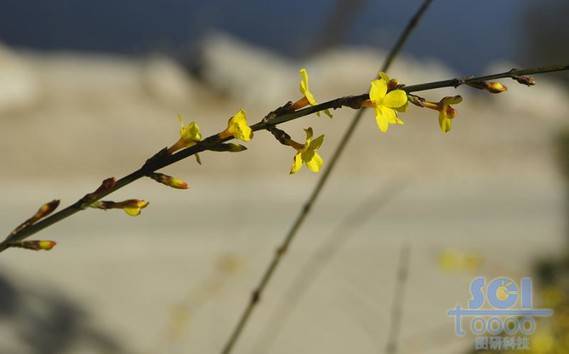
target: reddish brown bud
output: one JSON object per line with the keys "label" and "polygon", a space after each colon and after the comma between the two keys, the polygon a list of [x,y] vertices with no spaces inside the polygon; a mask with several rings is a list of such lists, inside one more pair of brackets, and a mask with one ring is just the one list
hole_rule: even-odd
{"label": "reddish brown bud", "polygon": [[532,86],[536,84],[536,83],[535,79],[529,76],[513,76],[512,78],[518,82],[518,83],[523,84],[528,86]]}

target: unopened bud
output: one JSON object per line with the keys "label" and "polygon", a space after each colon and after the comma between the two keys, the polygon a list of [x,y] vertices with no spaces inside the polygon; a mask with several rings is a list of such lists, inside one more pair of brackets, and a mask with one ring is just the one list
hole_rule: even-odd
{"label": "unopened bud", "polygon": [[33,219],[33,223],[34,222],[43,218],[49,215],[50,214],[59,206],[60,202],[59,200],[53,200],[41,206],[36,213],[31,219]]}
{"label": "unopened bud", "polygon": [[501,93],[507,91],[507,87],[501,83],[499,82],[487,82],[486,84],[486,88],[489,92],[494,93]]}
{"label": "unopened bud", "polygon": [[536,83],[535,79],[529,76],[513,76],[512,78],[518,82],[518,83],[523,84],[528,86],[532,86],[536,84]]}
{"label": "unopened bud", "polygon": [[54,246],[55,248],[56,243],[55,241],[47,240],[32,240],[28,241],[25,241],[17,242],[10,244],[13,247],[21,248],[38,251],[39,250],[47,250],[45,251],[51,250]]}
{"label": "unopened bud", "polygon": [[487,90],[488,92],[495,93],[499,93],[507,91],[507,87],[501,83],[499,82],[489,82],[484,81],[480,82],[472,82],[466,83],[471,87],[483,90]]}
{"label": "unopened bud", "polygon": [[188,183],[181,179],[170,176],[165,174],[159,173],[152,173],[149,177],[153,179],[158,182],[173,188],[180,189],[188,189]]}

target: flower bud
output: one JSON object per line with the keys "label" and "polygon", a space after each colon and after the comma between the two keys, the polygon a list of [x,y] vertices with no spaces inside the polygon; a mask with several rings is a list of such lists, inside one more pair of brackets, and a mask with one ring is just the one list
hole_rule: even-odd
{"label": "flower bud", "polygon": [[13,247],[21,248],[38,251],[39,250],[44,250],[48,251],[55,247],[56,243],[55,241],[47,240],[31,240],[27,241],[22,241],[9,244]]}
{"label": "flower bud", "polygon": [[486,84],[486,88],[489,92],[494,93],[501,93],[507,91],[507,87],[501,83],[499,82],[487,82]]}
{"label": "flower bud", "polygon": [[187,189],[189,188],[188,183],[181,179],[176,178],[165,174],[154,172],[156,173],[152,173],[149,177],[160,183],[173,188],[180,189]]}
{"label": "flower bud", "polygon": [[485,90],[492,93],[501,93],[507,91],[507,87],[501,83],[499,82],[492,82],[483,81],[479,82],[470,82],[466,84],[472,87],[483,90]]}
{"label": "flower bud", "polygon": [[523,84],[528,86],[532,86],[536,84],[536,83],[535,79],[529,76],[513,76],[512,78],[518,82],[518,83]]}

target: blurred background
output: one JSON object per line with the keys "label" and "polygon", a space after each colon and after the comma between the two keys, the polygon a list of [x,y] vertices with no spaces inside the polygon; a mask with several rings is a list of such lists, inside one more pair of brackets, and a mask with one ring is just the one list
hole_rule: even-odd
{"label": "blurred background", "polygon": [[[466,88],[425,92],[424,97],[436,101],[446,95],[461,94],[464,98],[449,134],[440,134],[436,113],[411,107],[403,117],[405,124],[380,135],[371,112],[367,114],[237,347],[237,353],[378,353],[397,342],[398,353],[465,353],[473,349],[473,337],[457,338],[446,310],[469,301],[468,284],[474,275],[535,276],[537,304],[556,308],[554,319],[543,324],[534,352],[545,353],[567,342],[567,212],[569,151],[567,74],[536,75],[537,85],[529,88],[507,80],[508,92],[494,96]],[[244,107],[252,124],[285,101],[298,99],[298,69],[305,66],[311,74],[311,87],[319,100],[365,92],[390,47],[421,1],[326,0],[273,2],[261,1],[54,1],[2,0],[0,16],[0,223],[7,234],[46,201],[59,197],[65,206],[96,188],[103,178],[123,176],[141,165],[147,157],[178,139],[177,114],[198,122],[206,136],[224,128],[228,117]],[[260,131],[242,154],[203,153],[201,167],[190,158],[162,171],[189,181],[191,189],[180,192],[144,179],[116,193],[111,199],[141,198],[151,201],[140,217],[131,218],[119,211],[88,210],[42,232],[38,238],[56,240],[58,245],[52,252],[9,251],[0,255],[0,353],[219,353],[272,254],[319,177],[305,170],[291,177],[288,173],[294,151],[277,144],[270,135]],[[434,1],[389,73],[403,83],[410,84],[540,65],[569,63],[568,2],[562,0]],[[327,162],[354,112],[348,109],[335,112],[334,119],[308,117],[282,126],[299,141],[308,125],[327,138],[320,152]],[[401,269],[409,270],[406,281],[398,277]],[[394,316],[401,321],[401,330],[394,329]]]}

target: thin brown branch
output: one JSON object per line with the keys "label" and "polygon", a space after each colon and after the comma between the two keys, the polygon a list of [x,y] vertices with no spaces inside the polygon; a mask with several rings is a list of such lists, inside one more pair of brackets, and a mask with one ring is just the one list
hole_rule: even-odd
{"label": "thin brown branch", "polygon": [[[407,92],[415,92],[435,89],[449,87],[458,87],[462,85],[499,79],[502,78],[510,78],[522,83],[520,80],[523,80],[523,76],[529,75],[563,71],[569,70],[569,65],[551,65],[553,66],[540,67],[525,69],[512,69],[508,71],[500,73],[483,76],[474,77],[458,78],[422,84],[401,87]],[[532,83],[526,85],[530,86]]]}
{"label": "thin brown branch", "polygon": [[[0,253],[10,247],[9,243],[23,240],[50,226],[67,218],[84,209],[94,202],[158,170],[173,164],[188,157],[207,150],[216,150],[216,145],[233,139],[229,138],[221,139],[215,133],[197,144],[171,155],[166,153],[165,148],[146,161],[142,167],[116,181],[110,188],[105,188],[91,193],[65,208],[31,225],[15,230],[9,236],[10,240],[6,239],[0,243]],[[359,108],[362,102],[369,98],[367,93],[354,96],[341,97],[296,111],[288,110],[286,105],[270,113],[262,120],[251,127],[253,131],[267,130],[271,127],[304,117],[328,109],[338,109],[344,107]],[[471,82],[479,82],[485,80],[501,78],[514,78],[519,75],[537,74],[569,70],[569,65],[556,65],[552,66],[526,69],[521,70],[515,69],[502,73],[484,76],[472,77],[465,79],[458,78],[401,87],[407,92],[421,91],[445,87],[456,87]],[[339,158],[339,154],[334,154],[322,178],[329,176],[330,166],[335,166],[335,162]],[[324,183],[318,183],[315,192],[319,192]],[[354,121],[352,121],[351,130],[355,129]],[[311,209],[305,205],[302,210]],[[346,139],[347,133],[342,140]]]}

